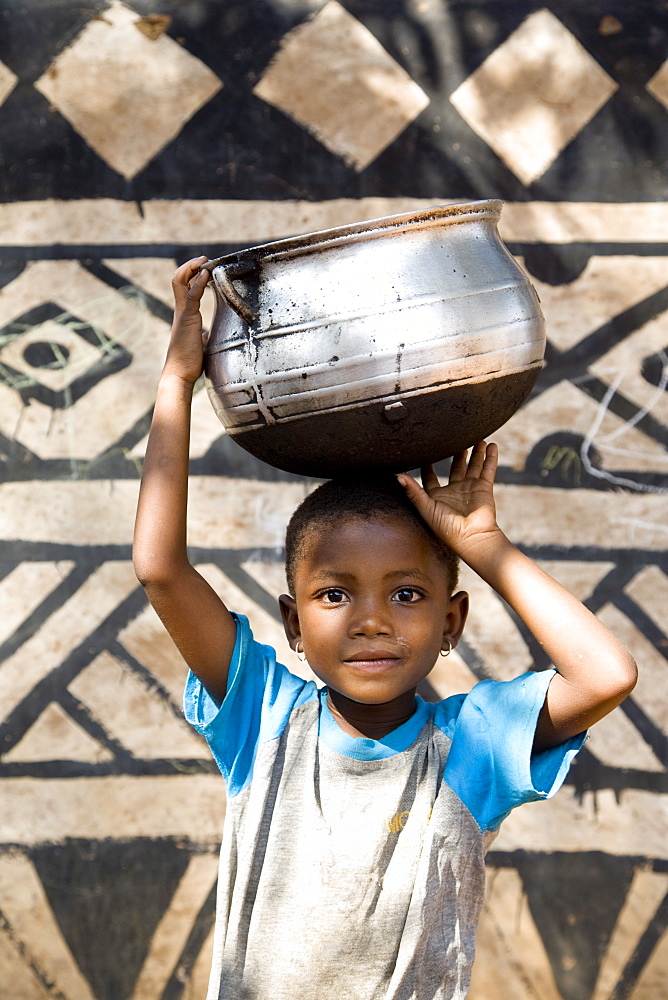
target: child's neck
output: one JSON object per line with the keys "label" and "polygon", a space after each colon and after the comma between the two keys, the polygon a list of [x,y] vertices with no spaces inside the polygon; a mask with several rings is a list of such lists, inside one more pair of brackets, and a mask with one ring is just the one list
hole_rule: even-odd
{"label": "child's neck", "polygon": [[339,693],[328,689],[328,705],[335,720],[341,729],[349,735],[379,740],[406,722],[415,713],[415,689],[412,689],[389,702],[381,704],[365,704],[354,701]]}

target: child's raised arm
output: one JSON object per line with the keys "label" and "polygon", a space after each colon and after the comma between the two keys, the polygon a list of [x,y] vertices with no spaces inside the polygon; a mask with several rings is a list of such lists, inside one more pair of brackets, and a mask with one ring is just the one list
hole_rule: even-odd
{"label": "child's raised arm", "polygon": [[637,677],[636,664],[628,651],[606,627],[574,597],[511,543],[497,525],[493,492],[498,456],[496,445],[483,442],[475,447],[467,464],[466,452],[454,457],[448,486],[441,487],[432,467],[423,470],[423,489],[409,476],[399,477],[415,507],[438,536],[448,544],[464,561],[502,597],[524,622],[544,649],[558,672],[553,678],[538,722],[534,745],[535,752],[559,744],[587,729],[617,706],[633,690]]}
{"label": "child's raised arm", "polygon": [[225,694],[228,668],[235,641],[236,629],[234,620],[215,592],[189,562],[186,547],[186,528],[190,418],[193,389],[203,366],[202,325],[199,302],[211,274],[198,268],[207,260],[202,257],[183,264],[176,272],[172,283],[175,301],[174,321],[166,360],[159,384],[143,470],[135,528],[133,555],[135,571],[150,601],[188,665],[216,700],[221,701]]}

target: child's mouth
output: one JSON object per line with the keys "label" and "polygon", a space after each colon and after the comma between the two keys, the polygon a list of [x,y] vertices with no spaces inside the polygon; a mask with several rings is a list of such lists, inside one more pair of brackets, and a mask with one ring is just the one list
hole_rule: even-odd
{"label": "child's mouth", "polygon": [[362,650],[347,658],[344,662],[355,669],[369,672],[385,670],[394,666],[402,659],[393,652],[366,650]]}

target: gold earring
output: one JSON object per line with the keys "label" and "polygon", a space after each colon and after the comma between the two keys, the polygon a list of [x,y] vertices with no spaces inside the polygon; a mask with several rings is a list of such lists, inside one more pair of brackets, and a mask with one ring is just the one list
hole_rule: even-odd
{"label": "gold earring", "polygon": [[445,643],[446,641],[448,645],[447,651],[442,648],[439,650],[440,656],[445,657],[449,655],[452,650],[452,644],[449,639],[445,639]]}
{"label": "gold earring", "polygon": [[301,662],[305,662],[306,658],[303,646],[303,642],[301,640],[297,640],[294,651],[300,661]]}

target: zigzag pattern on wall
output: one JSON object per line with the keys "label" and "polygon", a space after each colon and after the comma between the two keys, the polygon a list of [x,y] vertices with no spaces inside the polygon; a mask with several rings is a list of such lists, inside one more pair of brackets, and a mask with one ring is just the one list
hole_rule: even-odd
{"label": "zigzag pattern on wall", "polygon": [[[536,284],[548,322],[546,368],[528,402],[500,432],[499,516],[511,536],[614,629],[641,663],[641,680],[632,698],[596,728],[557,799],[524,808],[507,820],[493,850],[471,1000],[659,1000],[668,974],[668,857],[665,840],[668,746],[665,522],[668,354],[665,199],[667,35],[650,2],[634,4],[633,24],[591,4],[582,13],[564,0],[542,3],[267,0],[60,3],[38,0],[29,19],[10,1],[0,47],[0,424],[2,539],[0,546],[0,779],[0,967],[12,1000],[183,1000],[205,995],[215,901],[216,855],[224,813],[222,785],[205,747],[180,715],[184,667],[136,583],[130,561],[132,522],[152,403],[170,320],[170,277],[177,262],[202,251],[212,256],[265,240],[451,199],[504,196],[503,235]],[[217,589],[294,671],[300,669],[280,633],[275,597],[282,589],[282,527],[309,484],[262,465],[228,441],[201,391],[193,406],[190,555]],[[466,690],[478,679],[547,667],[543,654],[493,593],[465,573],[474,612],[463,643],[422,687],[425,698]],[[324,71],[330,100],[318,102]],[[89,95],[105,94],[104,114]],[[294,66],[309,82],[299,91]]]}
{"label": "zigzag pattern on wall", "polygon": [[[41,904],[72,957],[96,998],[143,995],[150,979],[156,998],[179,996],[187,973],[203,977],[213,911],[216,842],[222,815],[221,791],[206,749],[179,716],[183,668],[132,576],[129,542],[138,471],[167,330],[168,282],[175,260],[124,256],[117,259],[32,262],[5,285],[4,302],[19,301],[23,312],[5,326],[4,391],[16,398],[14,429],[5,422],[6,493],[16,514],[1,549],[3,605],[10,611],[5,620],[0,773],[7,779],[13,819],[6,838],[6,880],[46,888]],[[634,946],[616,972],[628,995],[652,972],[656,943],[666,928],[665,906],[659,898],[668,864],[660,833],[667,755],[664,712],[657,703],[668,647],[661,610],[668,590],[668,561],[646,512],[633,528],[637,542],[630,546],[627,534],[641,495],[649,505],[662,497],[656,458],[665,438],[664,403],[652,366],[663,351],[662,328],[655,323],[667,306],[658,256],[599,255],[595,247],[577,278],[561,286],[536,279],[551,329],[548,366],[528,404],[498,436],[509,452],[500,473],[500,507],[522,504],[514,526],[519,542],[616,629],[643,662],[644,676],[635,696],[598,728],[569,776],[572,823],[585,826],[565,845],[561,826],[554,836],[510,832],[508,849],[494,851],[489,861],[498,872],[481,935],[491,965],[513,978],[513,945],[503,937],[503,915],[514,892],[527,908],[523,933],[541,943],[535,983],[551,975],[554,996],[576,997],[584,979],[610,983],[620,935]],[[225,549],[195,536],[191,555],[233,606],[250,614],[259,637],[290,655],[281,638],[275,595],[281,590],[280,527],[305,487],[299,479],[267,470],[227,440],[201,392],[195,402],[192,505],[208,526],[243,490],[259,510],[282,504],[261,540],[253,520],[241,525]],[[442,697],[496,671],[494,650],[510,654],[509,674],[545,659],[492,595],[470,579],[476,616],[446,675],[436,669],[422,694]],[[137,893],[143,898],[159,873],[165,897],[152,897],[156,917],[132,932],[137,958],[125,966],[123,983],[110,979],[90,945],[89,910],[71,903],[75,882],[127,911],[123,926],[132,926]],[[616,797],[639,797],[631,808],[644,832],[634,850],[612,860],[594,817],[582,818],[590,800],[614,815]],[[553,510],[548,543],[533,538],[520,523],[541,519],[553,494],[568,501],[582,496],[605,531],[585,523],[582,536],[598,542],[564,548],[568,530]],[[61,374],[76,362],[76,337],[95,349],[72,374],[70,394],[45,396],[40,366],[30,366],[18,346],[61,345]],[[584,319],[576,341],[566,292],[595,281],[618,282],[628,280],[593,331]],[[587,943],[568,969],[571,919],[581,920],[582,879],[571,875],[578,856],[595,885],[608,885],[599,918],[590,909],[575,938]],[[632,339],[636,370],[625,367],[622,384],[609,357]],[[155,951],[165,933],[179,961],[156,969]],[[19,912],[3,909],[10,941],[23,941]],[[644,906],[646,929],[624,927],[625,911]],[[191,882],[200,887],[184,912],[171,913]],[[41,801],[49,817],[48,827],[36,832],[32,816]],[[46,983],[53,956],[29,959]],[[79,811],[83,781],[91,826],[83,830]],[[174,798],[182,804],[181,822],[171,829]],[[560,900],[561,909],[542,906],[540,892]],[[633,483],[636,492],[615,490],[618,479]],[[90,442],[85,435],[92,414],[97,414]],[[102,844],[114,841],[116,862]],[[118,883],[118,864],[131,873]]]}

